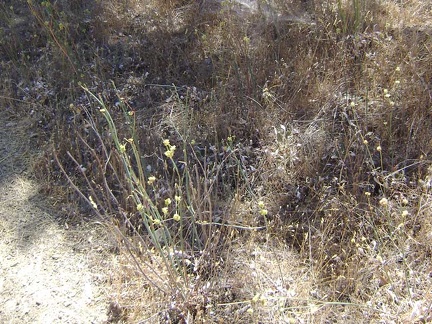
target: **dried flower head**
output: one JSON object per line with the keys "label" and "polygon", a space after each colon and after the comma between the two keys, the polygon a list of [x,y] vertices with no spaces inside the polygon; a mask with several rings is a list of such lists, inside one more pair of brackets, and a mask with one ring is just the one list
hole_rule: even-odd
{"label": "dried flower head", "polygon": [[382,198],[379,202],[380,205],[384,207],[388,206],[388,199],[386,198]]}
{"label": "dried flower head", "polygon": [[155,182],[156,178],[155,176],[150,176],[148,179],[147,183],[150,185],[151,185]]}

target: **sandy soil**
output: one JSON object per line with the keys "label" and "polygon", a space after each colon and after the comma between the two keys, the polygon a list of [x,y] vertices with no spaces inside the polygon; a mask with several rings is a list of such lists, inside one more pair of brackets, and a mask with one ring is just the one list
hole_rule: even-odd
{"label": "sandy soil", "polygon": [[110,263],[115,258],[106,252],[107,237],[102,226],[97,223],[82,222],[79,226],[66,226],[44,196],[39,193],[39,186],[32,177],[29,165],[34,153],[33,144],[34,138],[25,122],[12,119],[4,113],[0,115],[0,303],[0,323],[103,323],[107,321],[107,312],[109,301],[109,275]]}

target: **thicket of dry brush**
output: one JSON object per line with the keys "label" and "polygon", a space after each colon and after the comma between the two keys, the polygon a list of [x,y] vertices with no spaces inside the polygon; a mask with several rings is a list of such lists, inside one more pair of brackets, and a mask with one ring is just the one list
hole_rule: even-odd
{"label": "thicket of dry brush", "polygon": [[38,123],[41,143],[48,141],[47,152],[34,168],[50,177],[47,192],[68,204],[74,204],[85,214],[96,214],[110,223],[129,258],[119,272],[121,293],[111,307],[112,321],[145,319],[156,322],[230,321],[281,322],[339,320],[430,321],[432,228],[430,205],[431,168],[432,46],[431,6],[425,1],[288,1],[261,2],[255,11],[230,1],[73,1],[6,1],[1,8],[1,52],[3,75],[1,105],[14,114],[31,115]]}

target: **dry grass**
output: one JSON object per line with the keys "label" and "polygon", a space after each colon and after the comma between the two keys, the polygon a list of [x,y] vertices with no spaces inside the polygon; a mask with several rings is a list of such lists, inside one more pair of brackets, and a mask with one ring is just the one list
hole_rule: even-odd
{"label": "dry grass", "polygon": [[[30,6],[33,20],[19,32],[14,19],[16,8],[2,7],[2,33],[11,39],[22,39],[28,30],[39,24],[41,32],[24,43],[26,55],[7,44],[2,44],[2,64],[7,72],[1,98],[3,106],[20,106],[21,99],[30,105],[19,108],[25,113],[32,111],[53,148],[37,166],[50,173],[50,180],[58,185],[65,181],[61,170],[51,157],[54,152],[67,176],[81,192],[62,190],[64,203],[74,203],[85,213],[92,211],[85,201],[91,194],[103,219],[116,218],[113,231],[124,244],[124,260],[112,277],[119,287],[111,308],[112,321],[147,322],[311,322],[340,321],[431,322],[431,266],[430,155],[431,147],[432,55],[431,6],[425,1],[349,1],[327,2],[273,1],[250,9],[230,1],[146,1],[103,1],[90,5],[80,1]],[[122,165],[122,149],[113,142],[113,130],[99,112],[100,106],[78,86],[79,81],[102,100],[112,115],[120,142],[133,136],[140,156],[131,157],[131,168],[137,172],[142,164],[142,183],[152,175],[158,179],[153,190],[145,189],[157,211],[162,209],[165,199],[187,191],[182,217],[188,220],[189,228],[182,237],[182,264],[163,263],[164,255],[140,226],[142,214],[137,213],[127,171]],[[163,138],[178,147],[171,163],[164,155]],[[32,66],[23,74],[13,74],[24,66]],[[131,145],[123,152],[133,156]],[[72,13],[86,12],[82,19]],[[176,236],[177,226],[168,227]],[[16,5],[25,13],[29,8]]]}

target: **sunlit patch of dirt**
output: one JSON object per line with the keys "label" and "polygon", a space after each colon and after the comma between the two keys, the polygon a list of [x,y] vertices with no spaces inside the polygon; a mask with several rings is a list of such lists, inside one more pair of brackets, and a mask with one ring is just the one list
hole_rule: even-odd
{"label": "sunlit patch of dirt", "polygon": [[0,124],[5,125],[0,132],[0,150],[1,154],[0,167],[0,302],[0,322],[6,323],[106,323],[109,301],[109,288],[107,271],[109,267],[109,259],[105,250],[107,238],[102,227],[86,223],[76,226],[67,226],[65,222],[60,222],[56,211],[38,191],[38,183],[31,179],[31,172],[28,172],[31,159],[29,129],[19,121],[5,120],[3,113]]}

